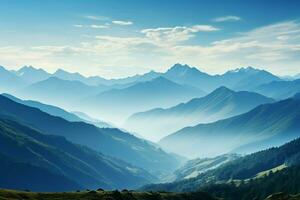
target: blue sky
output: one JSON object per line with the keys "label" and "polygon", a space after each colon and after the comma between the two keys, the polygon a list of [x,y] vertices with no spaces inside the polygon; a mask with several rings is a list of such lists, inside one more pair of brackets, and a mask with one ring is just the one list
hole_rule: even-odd
{"label": "blue sky", "polygon": [[294,0],[253,0],[249,1],[241,0],[149,0],[45,0],[0,0],[1,9],[0,16],[0,64],[11,68],[18,68],[23,65],[31,65],[51,71],[61,68],[71,71],[77,71],[87,75],[101,75],[107,77],[122,77],[151,70],[164,71],[173,64],[178,62],[196,66],[201,70],[211,73],[222,73],[226,70],[249,65],[268,70],[276,74],[283,75],[300,73],[300,11],[300,1]]}

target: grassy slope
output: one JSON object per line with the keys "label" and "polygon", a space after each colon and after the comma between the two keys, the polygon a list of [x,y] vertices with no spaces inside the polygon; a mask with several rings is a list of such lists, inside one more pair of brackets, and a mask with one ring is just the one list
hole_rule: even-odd
{"label": "grassy slope", "polygon": [[105,191],[101,191],[97,192],[93,191],[87,192],[75,192],[53,193],[39,193],[25,192],[9,190],[0,190],[0,200],[19,200],[23,199],[30,200],[70,200],[68,199],[77,200],[93,200],[95,199],[100,200],[104,199],[111,200],[166,200],[183,200],[187,199],[192,200],[214,200],[216,199],[211,197],[205,193],[200,192],[194,193],[159,193],[137,192],[127,192]]}

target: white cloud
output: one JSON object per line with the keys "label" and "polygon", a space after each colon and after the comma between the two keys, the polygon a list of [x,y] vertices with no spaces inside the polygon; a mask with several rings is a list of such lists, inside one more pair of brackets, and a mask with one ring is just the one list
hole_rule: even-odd
{"label": "white cloud", "polygon": [[218,17],[214,19],[213,20],[213,21],[218,22],[233,21],[240,21],[241,19],[241,17],[237,16],[229,15],[227,16]]}
{"label": "white cloud", "polygon": [[[132,66],[131,74],[136,67],[136,73],[141,68],[151,68],[155,70],[163,71],[171,65],[178,62],[187,63],[194,66],[200,66],[202,70],[213,73],[220,73],[238,66],[258,66],[278,74],[299,73],[300,59],[300,23],[297,21],[286,21],[254,29],[224,40],[219,40],[206,45],[191,44],[186,42],[193,37],[200,31],[205,31],[207,35],[212,31],[217,31],[218,28],[207,25],[183,26],[156,28],[140,30],[140,34],[129,37],[125,37],[106,35],[100,35],[86,38],[85,41],[78,44],[55,46],[45,46],[19,47],[14,46],[10,47],[0,47],[0,61],[1,65],[21,65],[28,64],[40,66],[50,69],[63,66],[74,71],[80,71],[89,75],[101,73],[111,76],[121,76],[125,71],[120,70],[120,66]],[[106,70],[100,70],[101,66],[109,66],[113,69],[106,74]],[[205,37],[204,33],[201,37]]]}
{"label": "white cloud", "polygon": [[207,25],[196,25],[188,27],[184,26],[166,27],[165,27],[146,29],[141,30],[141,33],[145,34],[145,36],[153,41],[158,43],[162,42],[167,43],[176,43],[188,40],[196,35],[195,34],[195,33],[200,32],[208,32],[215,31],[219,30],[219,29],[213,26]]}
{"label": "white cloud", "polygon": [[81,24],[76,24],[72,26],[79,28],[83,28],[83,25]]}
{"label": "white cloud", "polygon": [[131,21],[123,21],[115,20],[111,22],[114,24],[126,26],[131,25],[134,23]]}
{"label": "white cloud", "polygon": [[84,17],[84,18],[92,20],[101,21],[106,21],[110,20],[110,18],[105,16],[99,16],[91,15],[87,15],[85,16]]}
{"label": "white cloud", "polygon": [[96,25],[94,24],[90,26],[91,28],[96,29],[103,29],[108,28],[108,25]]}

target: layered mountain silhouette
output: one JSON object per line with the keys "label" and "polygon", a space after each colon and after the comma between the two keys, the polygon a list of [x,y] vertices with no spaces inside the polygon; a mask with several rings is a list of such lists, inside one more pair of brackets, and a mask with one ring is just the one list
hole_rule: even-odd
{"label": "layered mountain silhouette", "polygon": [[[238,90],[246,90],[255,88],[262,84],[266,84],[272,81],[277,81],[281,79],[266,71],[257,69],[250,67],[232,70],[220,75],[211,75],[203,72],[194,67],[180,64],[176,64],[165,72],[159,72],[151,71],[147,73],[119,79],[106,79],[98,76],[88,77],[82,75],[78,73],[73,73],[60,69],[53,73],[49,73],[41,69],[37,69],[31,66],[25,66],[18,70],[11,71],[1,68],[4,73],[0,73],[2,85],[0,89],[2,93],[9,93],[25,99],[31,99],[47,103],[56,105],[65,109],[82,111],[88,114],[107,121],[111,121],[115,124],[120,126],[131,114],[159,107],[166,108],[189,100],[194,97],[199,97],[216,89],[221,86],[225,86],[231,89]],[[167,81],[172,82],[173,86],[169,88],[164,86],[160,88],[155,83],[165,84],[170,86]],[[120,98],[124,98],[126,103],[128,103],[128,108],[120,106]],[[137,91],[139,87],[143,90],[145,90],[144,94]],[[174,89],[178,90],[177,95],[174,97]],[[199,90],[196,96],[192,91]],[[146,102],[144,106],[140,105],[142,101]],[[165,78],[164,83],[158,80]],[[160,96],[164,92],[167,97]],[[120,117],[116,117],[116,109],[117,111]],[[151,104],[148,96],[151,95]],[[131,102],[136,105],[133,108]],[[95,105],[99,107],[92,108]],[[141,98],[140,102],[136,101]],[[153,82],[153,86],[149,83]],[[108,109],[109,105],[112,108]],[[149,87],[148,89],[142,87]]]}
{"label": "layered mountain silhouette", "polygon": [[[6,182],[10,182],[9,187],[15,189],[33,189],[37,191],[44,191],[71,190],[85,188],[95,188],[102,187],[108,189],[129,187],[132,188],[136,187],[142,183],[146,183],[156,179],[145,171],[125,162],[111,157],[106,156],[83,146],[73,144],[61,137],[43,134],[29,127],[22,125],[16,121],[12,121],[13,117],[8,120],[6,116],[0,116],[0,147],[1,151],[0,162],[0,168],[12,166],[8,171],[11,176],[7,181],[7,172],[1,170],[4,176],[0,177],[1,183]],[[2,158],[5,156],[10,158],[7,160]],[[25,182],[23,175],[28,178]],[[16,174],[12,174],[14,169]],[[33,175],[29,179],[28,175]],[[45,173],[42,179],[42,173]],[[25,172],[22,176],[21,172]],[[55,179],[58,184],[55,184]]]}
{"label": "layered mountain silhouette", "polygon": [[51,77],[47,79],[30,85],[24,88],[17,92],[18,95],[24,98],[33,99],[44,102],[61,106],[68,108],[72,106],[76,102],[83,98],[87,97],[91,95],[94,95],[103,91],[106,90],[106,86],[99,85],[97,86],[90,86],[83,83],[79,81],[73,81],[60,79],[56,77]]}
{"label": "layered mountain silhouette", "polygon": [[8,119],[12,118],[45,134],[61,136],[76,144],[80,144],[102,153],[128,162],[136,166],[146,169],[154,174],[161,173],[168,173],[176,168],[180,163],[179,158],[165,152],[157,146],[153,145],[153,144],[117,129],[99,128],[93,125],[82,122],[70,122],[62,118],[53,116],[43,112],[41,110],[23,105],[15,102],[3,96],[0,96],[0,114],[7,117]]}
{"label": "layered mountain silhouette", "polygon": [[78,113],[78,112],[74,114],[56,106],[41,103],[41,102],[29,100],[22,100],[16,97],[9,94],[1,94],[4,96],[18,103],[26,105],[30,107],[38,108],[42,111],[54,116],[60,117],[72,122],[84,122],[92,124],[99,127],[100,128],[105,128],[112,127],[112,126],[105,122],[98,120],[90,118],[90,117],[83,113]]}
{"label": "layered mountain silhouette", "polygon": [[195,97],[200,97],[204,95],[204,92],[196,88],[175,83],[163,77],[159,77],[149,81],[137,83],[129,87],[122,89],[115,89],[104,92],[92,97],[87,98],[84,102],[84,105],[88,108],[90,113],[94,113],[96,117],[97,113],[94,111],[100,110],[103,114],[102,118],[111,121],[121,121],[125,119],[133,113],[150,109],[151,108],[159,106],[166,107],[177,104],[181,102],[189,100]]}
{"label": "layered mountain silhouette", "polygon": [[246,113],[230,118],[207,124],[201,124],[191,127],[184,128],[162,139],[159,143],[160,144],[167,149],[188,156],[199,156],[216,155],[225,153],[231,151],[246,153],[252,152],[281,144],[297,137],[299,137],[300,123],[300,100],[295,98],[291,98],[289,99],[269,104],[261,105]]}
{"label": "layered mountain silhouette", "polygon": [[250,110],[261,104],[270,103],[274,101],[273,99],[265,97],[256,93],[243,91],[237,92],[231,90],[225,87],[221,87],[204,97],[192,99],[186,103],[182,103],[170,108],[164,109],[160,108],[154,109],[144,112],[134,114],[126,121],[125,127],[129,130],[136,132],[153,139],[159,139],[187,126],[193,126],[198,124],[211,122],[241,114]]}

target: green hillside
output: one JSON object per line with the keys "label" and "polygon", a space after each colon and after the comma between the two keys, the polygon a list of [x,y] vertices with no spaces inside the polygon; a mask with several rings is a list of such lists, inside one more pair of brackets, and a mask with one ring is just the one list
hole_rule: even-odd
{"label": "green hillside", "polygon": [[[0,166],[0,186],[13,189],[29,189],[35,191],[54,191],[73,190],[77,188],[93,188],[102,187],[106,189],[121,188],[134,188],[156,179],[154,177],[143,170],[125,162],[96,152],[88,148],[71,143],[62,137],[56,136],[46,135],[26,126],[20,124],[15,121],[8,120],[0,118],[0,151],[1,153]],[[44,172],[44,176],[40,175]],[[6,156],[10,159],[5,159]]]}

